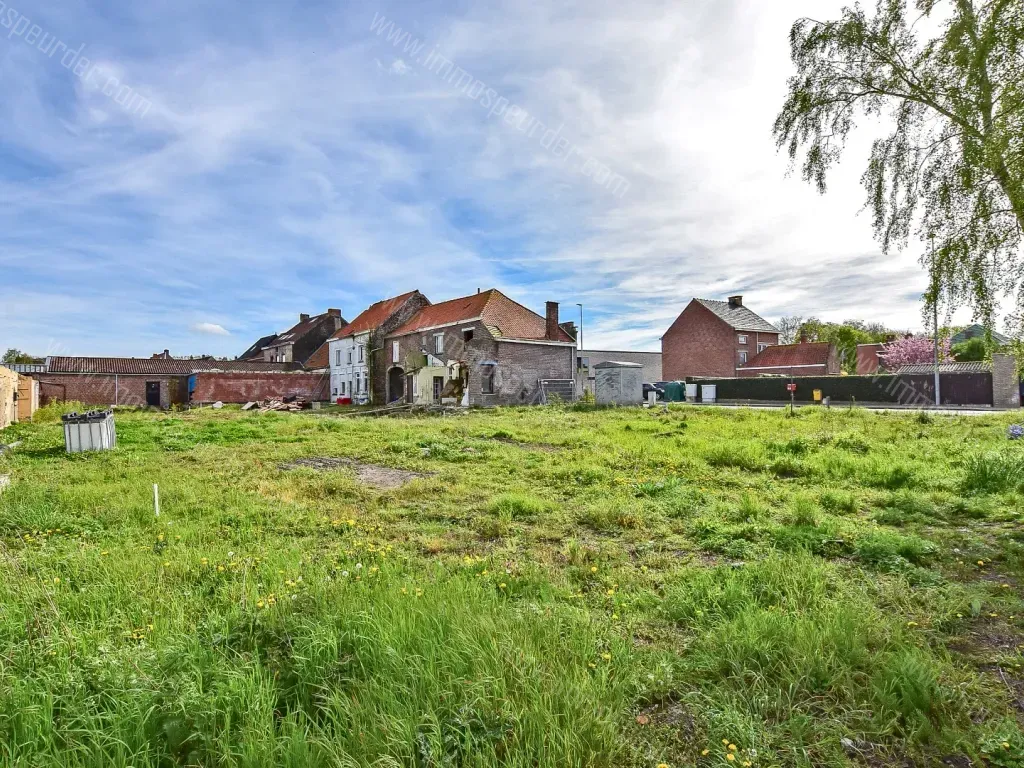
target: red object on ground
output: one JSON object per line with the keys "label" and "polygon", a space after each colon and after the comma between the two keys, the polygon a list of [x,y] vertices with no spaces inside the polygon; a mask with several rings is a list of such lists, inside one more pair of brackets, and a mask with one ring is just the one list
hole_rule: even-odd
{"label": "red object on ground", "polygon": [[790,392],[795,392],[797,389],[797,385],[794,383],[791,383],[787,384],[787,390]]}

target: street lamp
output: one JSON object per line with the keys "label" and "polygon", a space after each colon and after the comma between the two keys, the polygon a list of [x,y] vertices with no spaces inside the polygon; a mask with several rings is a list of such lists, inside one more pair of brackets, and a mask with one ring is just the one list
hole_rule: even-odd
{"label": "street lamp", "polygon": [[938,279],[935,249],[935,236],[933,232],[929,235],[931,246],[933,315],[934,327],[934,371],[935,403],[937,407],[941,406],[940,377],[939,342],[938,307]]}
{"label": "street lamp", "polygon": [[581,354],[583,349],[583,326],[584,312],[582,303],[575,304],[580,308],[580,326],[578,338],[578,347]]}

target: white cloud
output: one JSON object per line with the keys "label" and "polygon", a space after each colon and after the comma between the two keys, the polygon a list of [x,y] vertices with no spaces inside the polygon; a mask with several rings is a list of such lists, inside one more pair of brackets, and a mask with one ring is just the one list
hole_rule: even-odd
{"label": "white cloud", "polygon": [[222,326],[218,324],[206,322],[192,324],[189,328],[193,332],[203,334],[218,336],[231,336],[230,332]]}

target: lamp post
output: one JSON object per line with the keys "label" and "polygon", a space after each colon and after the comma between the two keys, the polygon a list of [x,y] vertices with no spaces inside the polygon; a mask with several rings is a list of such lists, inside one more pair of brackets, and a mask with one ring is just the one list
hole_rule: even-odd
{"label": "lamp post", "polygon": [[583,349],[583,330],[584,312],[582,303],[575,304],[580,308],[580,326],[578,338],[578,347],[581,354]]}
{"label": "lamp post", "polygon": [[935,403],[937,407],[941,405],[940,378],[939,341],[938,308],[938,281],[935,248],[935,234],[930,234],[932,269],[932,288],[934,340],[934,371]]}

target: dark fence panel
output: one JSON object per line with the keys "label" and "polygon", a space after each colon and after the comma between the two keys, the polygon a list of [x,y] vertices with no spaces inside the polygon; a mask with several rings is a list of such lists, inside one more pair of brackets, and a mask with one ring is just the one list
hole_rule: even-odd
{"label": "dark fence panel", "polygon": [[[710,379],[692,377],[687,380],[691,383],[717,385],[717,400],[790,401],[790,395],[786,387],[791,381],[797,385],[795,396],[796,402],[812,402],[814,389],[821,389],[823,397],[830,397],[833,403],[864,402],[925,406],[934,404],[934,379],[932,375],[879,375],[871,376],[779,377]],[[992,373],[940,373],[942,403],[952,405],[992,405]]]}

